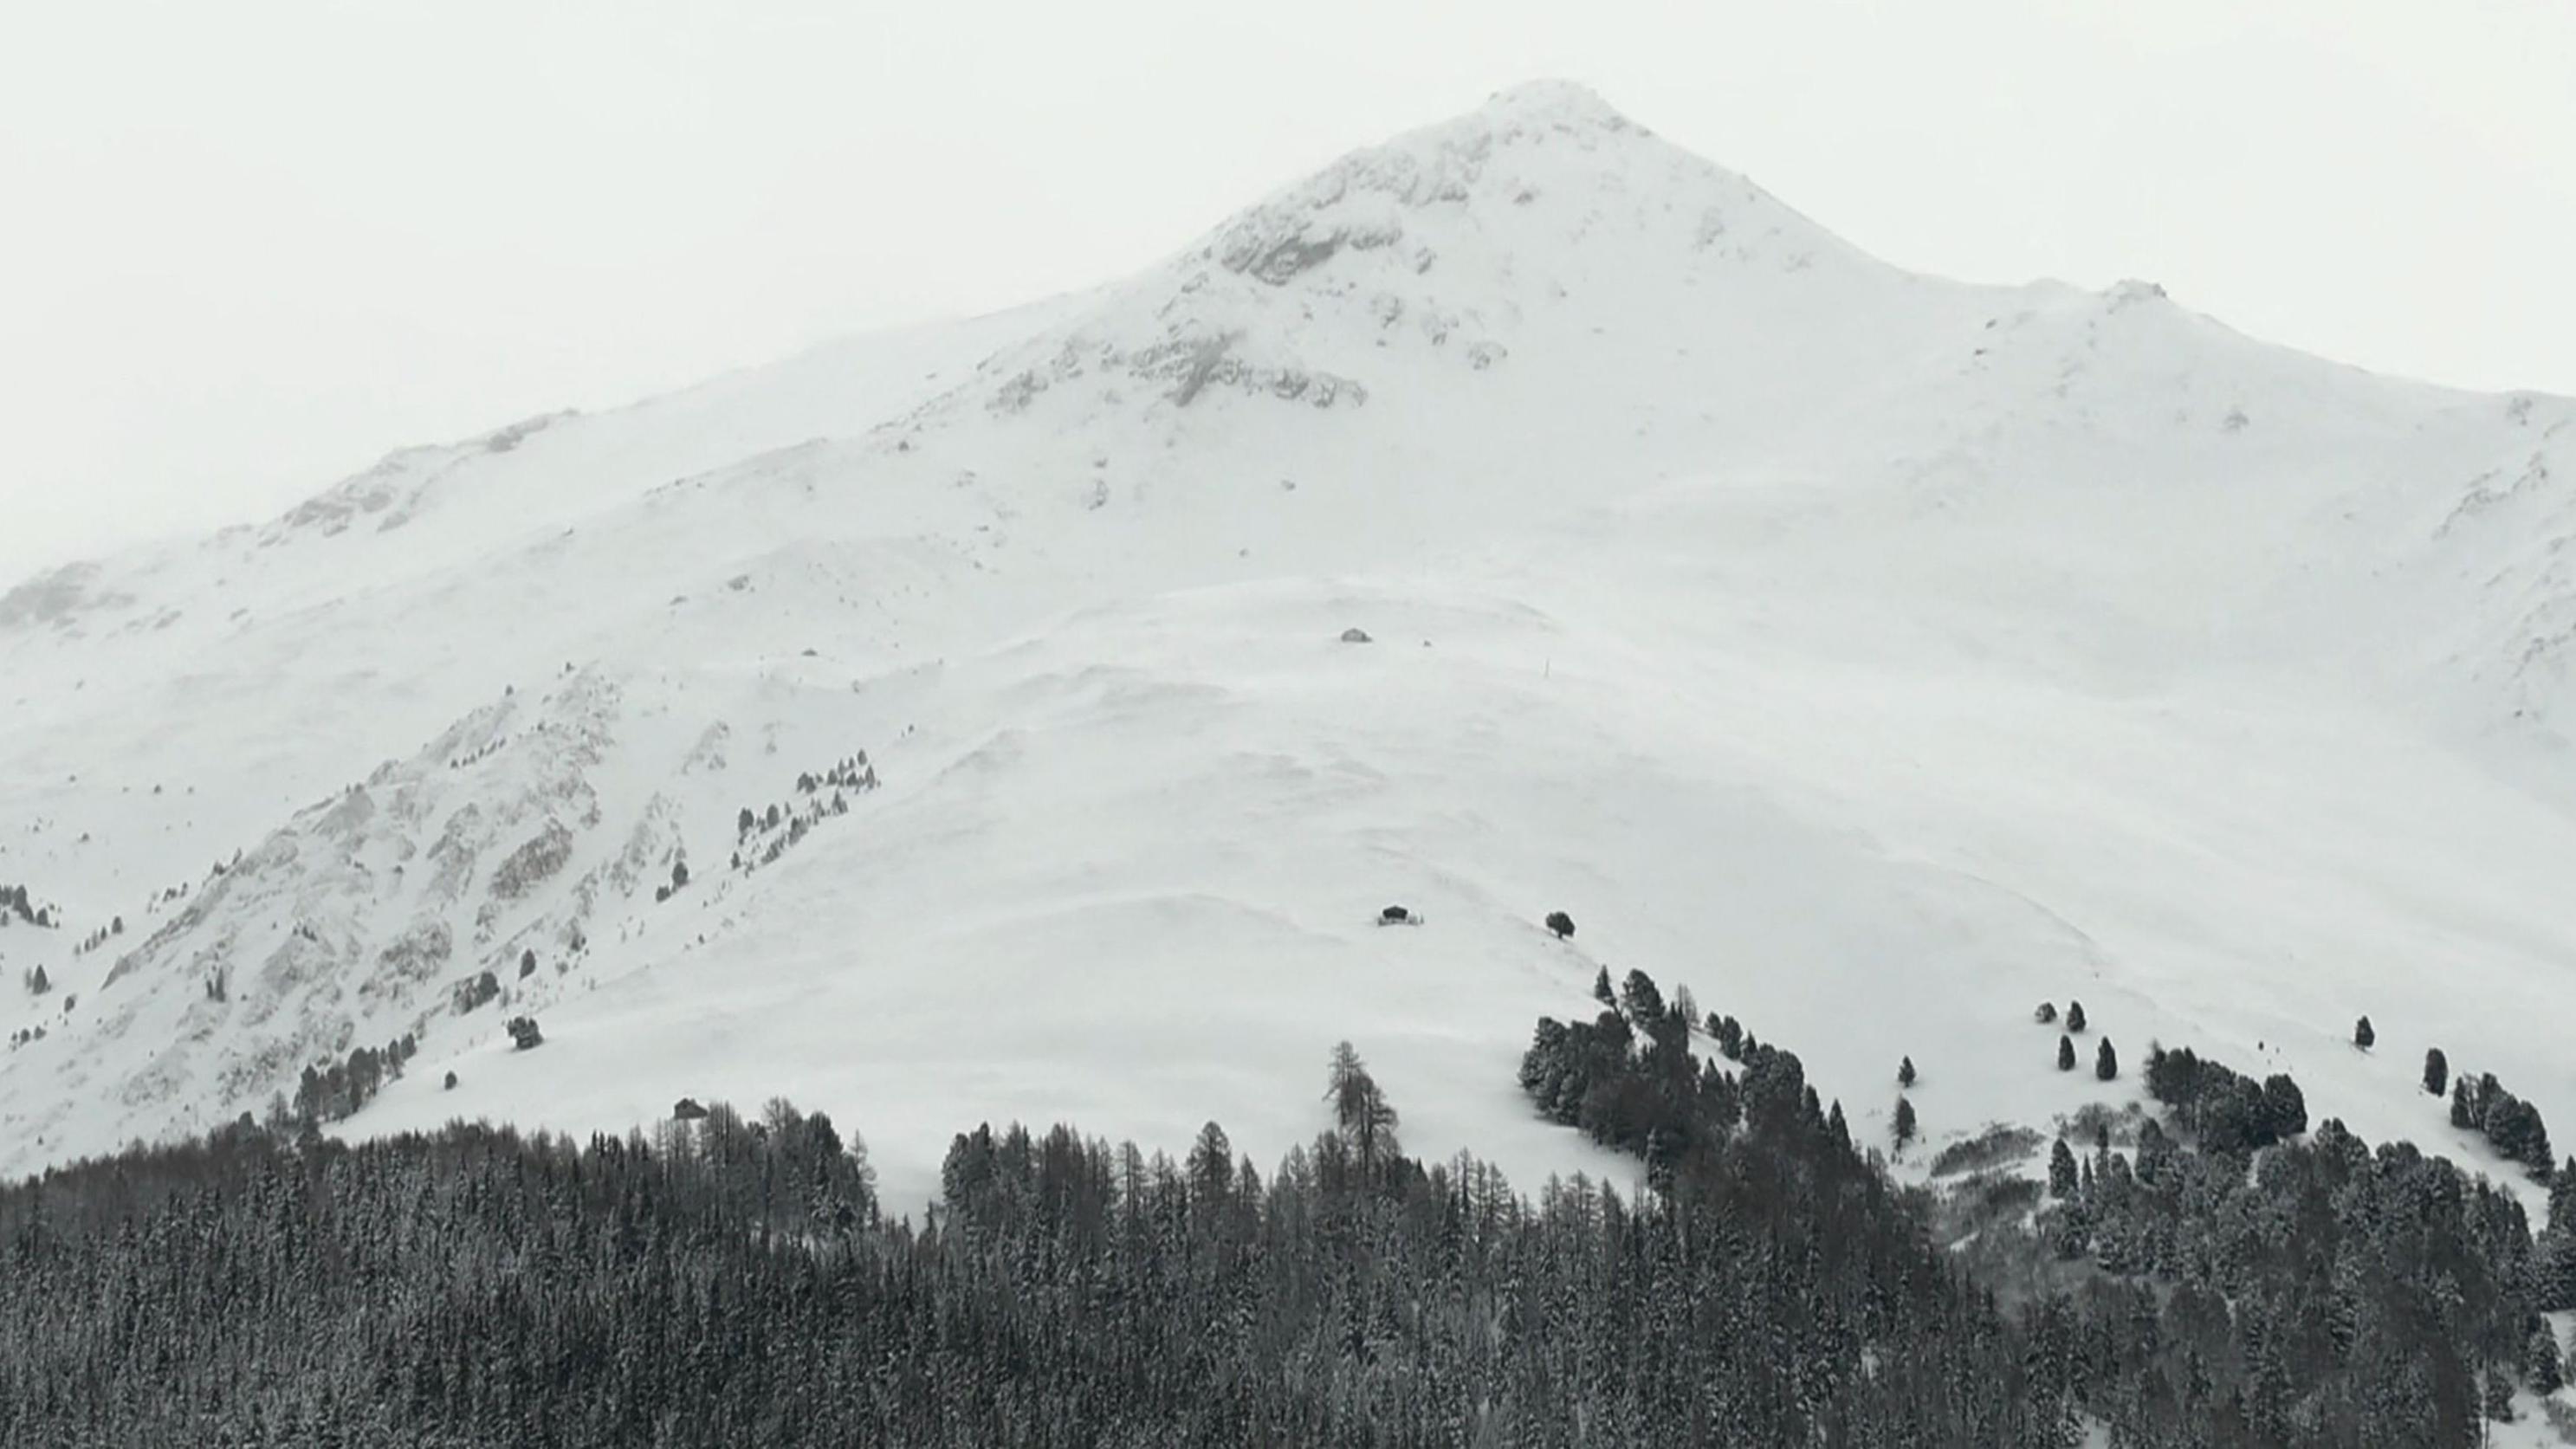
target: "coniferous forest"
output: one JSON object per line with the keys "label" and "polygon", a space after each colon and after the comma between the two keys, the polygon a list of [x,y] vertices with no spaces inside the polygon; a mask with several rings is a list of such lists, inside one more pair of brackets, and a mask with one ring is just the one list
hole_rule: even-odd
{"label": "coniferous forest", "polygon": [[1525,1195],[1473,1158],[1426,1164],[1403,1154],[1400,1114],[1347,1043],[1326,1063],[1317,1138],[1263,1173],[1211,1122],[1179,1161],[1073,1131],[979,1127],[953,1140],[937,1205],[917,1223],[883,1210],[859,1139],[780,1101],[752,1121],[719,1104],[644,1134],[579,1142],[476,1125],[353,1145],[243,1121],[200,1141],[84,1164],[0,1191],[0,1443],[59,1445],[1626,1445],[2073,1446],[2098,1429],[2115,1445],[2472,1446],[2518,1387],[2547,1392],[2564,1370],[2544,1311],[2576,1307],[2576,1172],[2562,1172],[2537,1231],[2513,1196],[2401,1144],[2371,1149],[2330,1120],[2307,1134],[2284,1118],[2295,1087],[2250,1088],[2215,1064],[2155,1053],[2148,1070],[2177,1123],[2104,1119],[2088,1142],[2053,1144],[2045,1183],[1991,1170],[1940,1196],[1897,1186],[1785,1051],[1712,1014],[1707,1039],[1639,973],[1593,1023],[1540,1022],[1520,1077],[1537,1111],[1644,1159],[1649,1187],[1634,1198],[1578,1178]]}

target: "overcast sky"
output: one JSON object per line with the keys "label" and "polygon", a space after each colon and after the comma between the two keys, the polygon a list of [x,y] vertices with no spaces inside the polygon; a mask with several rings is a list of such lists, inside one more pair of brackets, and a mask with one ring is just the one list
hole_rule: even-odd
{"label": "overcast sky", "polygon": [[2378,369],[2478,387],[2576,391],[2576,9],[2568,0],[2171,0],[2119,5],[2042,0],[1770,4],[1376,0],[805,3],[229,0],[152,6],[89,0],[0,5],[0,573],[135,539],[261,516],[403,444],[452,438],[556,406],[607,406],[856,328],[989,309],[1131,271],[1320,162],[1539,75],[1582,79],[1639,122],[1752,178],[1856,244],[1907,267],[1984,281],[2149,279],[2244,330]]}

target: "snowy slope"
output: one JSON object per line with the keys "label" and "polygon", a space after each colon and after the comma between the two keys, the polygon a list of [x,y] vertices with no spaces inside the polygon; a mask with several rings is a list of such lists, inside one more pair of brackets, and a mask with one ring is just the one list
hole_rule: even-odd
{"label": "snowy slope", "polygon": [[[1177,1149],[1211,1115],[1261,1158],[1314,1130],[1322,1054],[1353,1038],[1433,1155],[1472,1145],[1518,1173],[1626,1171],[1529,1117],[1511,1075],[1536,1014],[1580,1012],[1595,965],[1639,966],[1794,1048],[1862,1126],[1885,1122],[1900,1053],[1923,1068],[1915,1102],[1933,1139],[2135,1093],[2056,1072],[2031,1005],[2076,995],[2134,1068],[2152,1037],[2300,1077],[2316,1113],[2476,1155],[2411,1084],[2428,1043],[2576,1124],[2576,920],[2562,904],[2576,821],[2565,734],[2576,694],[2576,403],[2461,394],[2371,376],[2245,339],[2144,286],[1976,288],[1906,274],[1861,255],[1744,180],[1665,144],[1578,88],[1549,83],[1334,164],[1129,280],[1013,313],[854,343],[608,415],[538,419],[451,447],[409,450],[268,525],[48,575],[0,599],[0,878],[61,907],[63,930],[0,929],[7,979],[44,964],[52,995],[0,987],[0,1032],[47,1031],[0,1056],[0,1168],[17,1170],[261,1106],[308,1063],[414,1032],[422,1056],[345,1130],[375,1132],[477,1114],[587,1129],[646,1121],[679,1097],[789,1095],[864,1130],[897,1193],[926,1190],[949,1132],[983,1118],[1060,1119]],[[799,789],[864,752],[879,789]],[[545,1047],[512,1053],[501,1021],[539,1012]],[[503,997],[459,1011],[458,987],[490,969]],[[1390,900],[1429,916],[1417,931],[1370,924]],[[1571,944],[1536,929],[1558,907],[1582,923]],[[2345,1044],[2362,1012],[2380,1028],[2375,1055]]]}

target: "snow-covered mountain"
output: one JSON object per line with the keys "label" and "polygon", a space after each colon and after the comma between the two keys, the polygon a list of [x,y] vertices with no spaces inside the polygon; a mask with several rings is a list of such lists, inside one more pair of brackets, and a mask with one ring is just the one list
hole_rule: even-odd
{"label": "snow-covered mountain", "polygon": [[[408,449],[267,524],[56,571],[0,595],[0,874],[56,925],[0,928],[0,1169],[18,1171],[260,1109],[308,1067],[410,1034],[419,1055],[341,1130],[366,1133],[477,1115],[584,1130],[651,1120],[680,1096],[789,1097],[864,1130],[895,1195],[927,1189],[949,1132],[983,1118],[1063,1119],[1179,1149],[1210,1115],[1260,1158],[1311,1132],[1326,1049],[1355,1040],[1429,1155],[1471,1145],[1517,1172],[1626,1170],[1530,1115],[1512,1077],[1536,1015],[1582,1013],[1596,966],[1641,967],[1797,1051],[1862,1132],[1884,1132],[1901,1053],[1932,1140],[2137,1092],[2057,1070],[2032,1006],[2076,997],[2132,1064],[2155,1038],[2301,1079],[2316,1113],[2489,1161],[2415,1084],[2429,1044],[2576,1124],[2576,764],[2576,401],[2457,393],[2377,377],[2243,338],[2147,286],[1977,288],[1895,270],[1571,86],[1544,83],[1331,165],[1126,281],[975,321],[863,339],[609,414],[543,416],[452,446]],[[504,1020],[538,1015],[546,1045],[513,1052]],[[1373,925],[1390,901],[1424,913],[1418,930]]]}

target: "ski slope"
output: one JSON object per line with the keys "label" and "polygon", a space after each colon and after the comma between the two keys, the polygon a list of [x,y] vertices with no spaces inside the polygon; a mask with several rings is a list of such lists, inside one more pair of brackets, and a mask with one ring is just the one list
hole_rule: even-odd
{"label": "ski slope", "polygon": [[[1404,1114],[1410,1150],[1486,1154],[1519,1178],[1633,1172],[1530,1114],[1512,1077],[1536,1015],[1585,1013],[1594,970],[1641,968],[1797,1052],[1862,1134],[1885,1133],[1903,1054],[1928,1144],[2130,1098],[2151,1039],[2300,1079],[2314,1115],[2489,1163],[2415,1084],[2426,1045],[2503,1082],[2576,1133],[2576,922],[2563,885],[2575,856],[2576,401],[2457,393],[2371,375],[2246,339],[2147,286],[1972,288],[1879,264],[1738,176],[1671,147],[1578,87],[1548,82],[1334,163],[1129,279],[988,318],[855,341],[606,415],[549,417],[392,458],[275,521],[43,575],[0,598],[0,869],[66,922],[0,930],[0,1035],[47,1033],[0,1053],[0,1170],[16,1172],[261,1108],[308,1064],[414,1032],[421,1055],[341,1131],[372,1134],[478,1115],[587,1132],[649,1123],[680,1097],[791,1098],[865,1134],[893,1202],[929,1195],[949,1134],[983,1119],[1061,1120],[1177,1152],[1210,1116],[1263,1163],[1319,1128],[1324,1055],[1351,1038]],[[2124,1075],[2059,1074],[2032,1006],[2077,997]],[[772,805],[821,814],[773,859],[737,822]],[[864,750],[875,789],[797,789]],[[513,1052],[503,1021],[538,1014],[547,1044]],[[502,996],[460,1011],[457,987],[490,969]],[[1419,930],[1373,924],[1390,901],[1425,913]]]}

